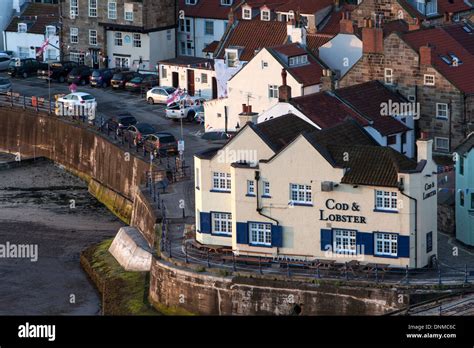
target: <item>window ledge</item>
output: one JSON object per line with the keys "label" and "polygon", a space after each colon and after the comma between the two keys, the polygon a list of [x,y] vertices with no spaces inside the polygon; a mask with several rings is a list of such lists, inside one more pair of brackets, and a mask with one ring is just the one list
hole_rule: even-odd
{"label": "window ledge", "polygon": [[213,236],[220,237],[232,237],[232,234],[224,233],[215,232],[211,232],[212,237]]}
{"label": "window ledge", "polygon": [[375,252],[373,256],[375,257],[384,258],[388,258],[397,259],[400,257],[398,256],[389,255],[379,254],[375,254]]}
{"label": "window ledge", "polygon": [[210,192],[219,193],[229,193],[230,195],[231,191],[223,190],[221,190],[211,189]]}
{"label": "window ledge", "polygon": [[262,195],[262,198],[272,198],[272,196],[268,195]]}
{"label": "window ledge", "polygon": [[272,247],[272,245],[266,244],[252,243],[247,244],[250,246],[257,247],[273,248]]}
{"label": "window ledge", "polygon": [[287,204],[290,206],[302,206],[313,207],[313,203],[296,202],[291,201]]}
{"label": "window ledge", "polygon": [[256,195],[254,194],[246,194],[246,197],[256,197]]}
{"label": "window ledge", "polygon": [[376,212],[389,213],[393,213],[398,214],[398,211],[394,210],[389,210],[377,208],[376,208],[372,211]]}

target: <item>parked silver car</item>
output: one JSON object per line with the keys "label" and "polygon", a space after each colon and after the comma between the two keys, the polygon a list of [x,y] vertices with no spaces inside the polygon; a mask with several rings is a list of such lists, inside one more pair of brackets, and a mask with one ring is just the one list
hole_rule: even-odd
{"label": "parked silver car", "polygon": [[8,54],[2,53],[0,53],[0,71],[3,71],[8,70],[11,59],[11,58]]}
{"label": "parked silver car", "polygon": [[12,88],[12,84],[10,80],[11,79],[0,77],[0,93],[2,94],[10,92]]}

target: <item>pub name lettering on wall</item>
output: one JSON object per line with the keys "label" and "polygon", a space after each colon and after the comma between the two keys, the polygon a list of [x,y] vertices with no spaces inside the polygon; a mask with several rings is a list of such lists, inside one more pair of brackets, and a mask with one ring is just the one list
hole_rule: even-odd
{"label": "pub name lettering on wall", "polygon": [[430,183],[426,183],[424,187],[425,192],[423,192],[423,200],[424,200],[431,197],[436,195],[437,191],[434,182]]}
{"label": "pub name lettering on wall", "polygon": [[[322,221],[345,222],[350,223],[354,223],[367,224],[365,216],[333,213],[326,214],[324,209],[320,209],[320,220]],[[338,211],[347,212],[345,211],[359,212],[360,208],[358,204],[354,202],[350,205],[346,203],[339,203],[332,199],[327,199],[325,205],[328,210],[334,211],[334,210]]]}

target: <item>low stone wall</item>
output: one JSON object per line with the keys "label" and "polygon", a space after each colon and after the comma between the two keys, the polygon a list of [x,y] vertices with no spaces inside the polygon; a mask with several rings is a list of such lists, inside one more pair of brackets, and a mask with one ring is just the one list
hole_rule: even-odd
{"label": "low stone wall", "polygon": [[438,221],[438,230],[455,236],[455,209],[454,205],[442,204],[438,204],[438,213],[437,217]]}

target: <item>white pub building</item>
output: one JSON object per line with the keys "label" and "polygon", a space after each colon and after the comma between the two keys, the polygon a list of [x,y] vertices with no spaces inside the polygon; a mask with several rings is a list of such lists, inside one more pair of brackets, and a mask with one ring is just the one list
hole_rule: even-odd
{"label": "white pub building", "polygon": [[[388,147],[379,146],[365,130],[351,120],[334,127],[318,130],[295,115],[288,114],[259,124],[248,123],[229,141],[222,148],[209,150],[195,155],[196,237],[198,243],[231,247],[235,255],[258,255],[277,259],[330,260],[345,262],[352,260],[401,267],[421,268],[428,265],[432,257],[437,254],[437,196],[436,167],[431,154],[432,140],[417,140],[417,162]],[[243,122],[249,116],[244,112],[240,114]]]}

